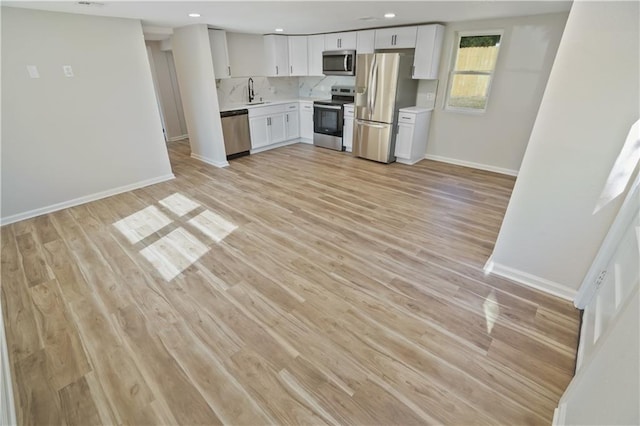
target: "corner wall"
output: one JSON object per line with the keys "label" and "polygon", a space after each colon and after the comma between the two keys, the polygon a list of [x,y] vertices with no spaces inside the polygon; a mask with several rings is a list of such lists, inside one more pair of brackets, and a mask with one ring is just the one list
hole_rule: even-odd
{"label": "corner wall", "polygon": [[[140,21],[2,7],[1,23],[2,91],[2,115],[1,222],[8,223],[168,179],[173,177],[163,136]],[[29,78],[27,65],[36,65],[40,78]],[[71,65],[75,77],[65,77],[62,65]]]}
{"label": "corner wall", "polygon": [[640,31],[639,26],[640,4],[636,2],[579,2],[574,2],[514,189],[492,257],[493,265],[506,276],[521,277],[520,281],[571,299],[580,285],[624,199],[622,194],[594,215],[594,208],[612,167],[624,143],[630,128],[640,115]]}
{"label": "corner wall", "polygon": [[[436,107],[433,111],[427,148],[427,158],[459,164],[513,175],[517,174],[523,157],[567,18],[566,13],[476,21],[454,22],[446,25],[442,56],[440,64]],[[486,112],[482,114],[451,112],[443,109],[446,98],[449,77],[457,31],[504,30]]]}
{"label": "corner wall", "polygon": [[218,99],[216,90],[213,63],[207,26],[203,24],[175,28],[171,41],[178,82],[180,89],[191,149],[191,157],[218,167],[228,166],[224,144]]}

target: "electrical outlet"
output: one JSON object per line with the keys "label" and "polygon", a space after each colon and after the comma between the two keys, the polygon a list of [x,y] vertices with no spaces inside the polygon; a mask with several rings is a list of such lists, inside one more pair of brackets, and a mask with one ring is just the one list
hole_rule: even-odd
{"label": "electrical outlet", "polygon": [[65,76],[68,77],[74,77],[74,74],[71,66],[69,65],[63,65],[63,71]]}
{"label": "electrical outlet", "polygon": [[435,93],[432,93],[430,92],[426,94],[426,99],[430,101],[436,100],[435,99]]}
{"label": "electrical outlet", "polygon": [[33,79],[40,78],[40,76],[37,67],[34,65],[27,65],[27,70],[30,77],[31,78]]}

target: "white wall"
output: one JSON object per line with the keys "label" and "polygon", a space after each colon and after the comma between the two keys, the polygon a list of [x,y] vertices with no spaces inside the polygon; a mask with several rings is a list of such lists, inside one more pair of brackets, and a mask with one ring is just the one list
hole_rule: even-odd
{"label": "white wall", "polygon": [[210,48],[207,25],[199,24],[175,29],[171,41],[179,87],[180,89],[192,153],[192,157],[219,167],[227,166],[220,116],[220,111],[215,84],[215,78]]}
{"label": "white wall", "polygon": [[[6,223],[172,177],[170,165],[161,127],[140,21],[2,7],[1,18],[2,98],[2,203],[1,210],[2,222]],[[41,78],[29,78],[26,65],[36,65]],[[72,65],[75,78],[64,77],[62,65]]]}
{"label": "white wall", "polygon": [[181,98],[175,72],[175,68],[171,51],[162,51],[159,41],[147,41],[146,44],[150,49],[153,62],[152,69],[155,69],[155,76],[157,84],[157,92],[164,119],[165,132],[169,141],[182,139],[188,136]]}
{"label": "white wall", "polygon": [[[515,175],[520,166],[566,20],[568,14],[562,13],[492,20],[456,22],[447,25],[439,73],[440,82],[438,86],[436,108],[433,113],[426,156],[434,158]],[[504,31],[486,112],[482,114],[467,114],[443,110],[448,80],[456,39],[456,32],[478,30],[500,30]]]}
{"label": "white wall", "polygon": [[515,186],[492,257],[496,267],[513,275],[524,277],[522,281],[538,285],[545,290],[571,297],[580,284],[619,208],[623,197],[619,197],[597,213],[592,214],[600,193],[631,126],[640,117],[639,92],[640,61],[639,2],[574,2]]}

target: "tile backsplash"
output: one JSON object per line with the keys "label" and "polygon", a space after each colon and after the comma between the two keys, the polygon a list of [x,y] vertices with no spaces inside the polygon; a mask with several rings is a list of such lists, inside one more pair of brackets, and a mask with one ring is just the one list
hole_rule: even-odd
{"label": "tile backsplash", "polygon": [[298,94],[301,97],[328,98],[331,97],[331,86],[335,85],[354,86],[355,84],[355,77],[343,76],[320,76],[316,77],[299,77]]}
{"label": "tile backsplash", "polygon": [[[275,78],[261,77],[253,77],[254,85],[255,100],[259,101],[261,97],[265,100],[292,99],[302,97],[327,98],[331,97],[331,85],[355,85],[355,77],[335,76],[320,76],[318,77],[279,77]],[[230,105],[248,102],[248,78],[230,78],[216,80],[218,99],[220,105]]]}
{"label": "tile backsplash", "polygon": [[[289,99],[298,97],[298,78],[281,78],[253,77],[254,87],[255,101],[259,101],[262,98],[266,100]],[[230,78],[216,80],[219,105],[229,105],[248,102],[248,78]]]}
{"label": "tile backsplash", "polygon": [[[254,85],[255,101],[268,100],[307,98],[331,98],[331,85],[342,85],[351,86],[355,85],[355,77],[343,76],[320,76],[318,77],[279,77],[275,78],[263,77],[253,77]],[[248,78],[230,78],[216,80],[217,93],[220,105],[233,105],[248,102]],[[416,105],[426,107],[435,105],[434,97],[437,90],[438,80],[420,80]],[[433,97],[428,95],[433,92]]]}

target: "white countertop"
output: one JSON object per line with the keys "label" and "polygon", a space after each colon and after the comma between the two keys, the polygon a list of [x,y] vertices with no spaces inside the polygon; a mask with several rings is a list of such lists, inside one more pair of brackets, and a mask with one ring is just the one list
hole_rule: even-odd
{"label": "white countertop", "polygon": [[304,101],[308,102],[312,102],[316,100],[326,100],[329,98],[315,98],[304,97],[300,98],[285,99],[269,100],[265,100],[261,102],[255,102],[251,104],[247,103],[237,103],[222,105],[220,105],[220,112],[242,109],[249,109],[261,107],[295,102]]}
{"label": "white countertop", "polygon": [[417,114],[429,112],[433,111],[434,107],[425,107],[411,106],[413,107],[408,107],[402,108],[398,111]]}

